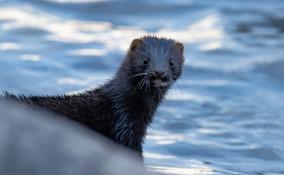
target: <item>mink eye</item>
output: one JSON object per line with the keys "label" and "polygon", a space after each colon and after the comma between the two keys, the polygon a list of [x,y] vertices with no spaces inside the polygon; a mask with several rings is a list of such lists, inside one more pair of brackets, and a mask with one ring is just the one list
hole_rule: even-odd
{"label": "mink eye", "polygon": [[174,62],[173,61],[169,61],[169,65],[172,66],[174,65]]}
{"label": "mink eye", "polygon": [[148,64],[149,60],[148,59],[144,59],[143,62],[143,64],[146,64],[144,65]]}

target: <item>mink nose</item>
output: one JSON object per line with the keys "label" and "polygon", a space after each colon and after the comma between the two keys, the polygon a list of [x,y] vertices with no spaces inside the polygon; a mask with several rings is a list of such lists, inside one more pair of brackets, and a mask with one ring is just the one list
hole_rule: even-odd
{"label": "mink nose", "polygon": [[165,71],[161,71],[155,70],[154,73],[154,77],[157,78],[161,79],[165,79],[166,75],[166,72]]}

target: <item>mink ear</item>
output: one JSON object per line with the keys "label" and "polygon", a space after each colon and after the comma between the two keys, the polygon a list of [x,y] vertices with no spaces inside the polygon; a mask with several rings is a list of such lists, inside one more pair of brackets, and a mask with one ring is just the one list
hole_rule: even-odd
{"label": "mink ear", "polygon": [[141,39],[134,39],[131,44],[130,47],[130,49],[128,50],[133,51],[139,47],[143,42],[143,40]]}
{"label": "mink ear", "polygon": [[178,42],[175,43],[175,48],[178,50],[179,54],[183,55],[184,49],[184,47],[182,43]]}

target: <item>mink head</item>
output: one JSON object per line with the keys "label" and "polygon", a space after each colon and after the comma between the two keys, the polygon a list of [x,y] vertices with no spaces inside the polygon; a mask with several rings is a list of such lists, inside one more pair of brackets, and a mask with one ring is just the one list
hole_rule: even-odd
{"label": "mink head", "polygon": [[184,48],[182,43],[169,39],[150,36],[146,36],[141,38],[133,40],[128,53],[128,63],[130,63],[129,68],[128,76],[130,81],[134,81],[140,88],[167,88],[180,77],[184,60],[183,52]]}

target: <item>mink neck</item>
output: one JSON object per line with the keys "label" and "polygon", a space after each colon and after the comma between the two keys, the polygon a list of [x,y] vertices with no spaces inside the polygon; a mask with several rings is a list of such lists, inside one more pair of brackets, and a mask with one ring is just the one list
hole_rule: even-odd
{"label": "mink neck", "polygon": [[131,75],[135,74],[132,70],[128,62],[126,61],[121,67],[118,71],[116,75],[111,81],[100,88],[99,90],[110,100],[112,104],[111,106],[113,126],[112,133],[112,139],[116,141],[117,143],[125,145],[134,150],[142,153],[142,146],[143,140],[145,136],[148,125],[152,122],[153,116],[159,104],[162,100],[167,90],[168,89],[163,89],[158,92],[156,88],[152,88],[149,90],[137,88],[137,81],[129,78]]}

